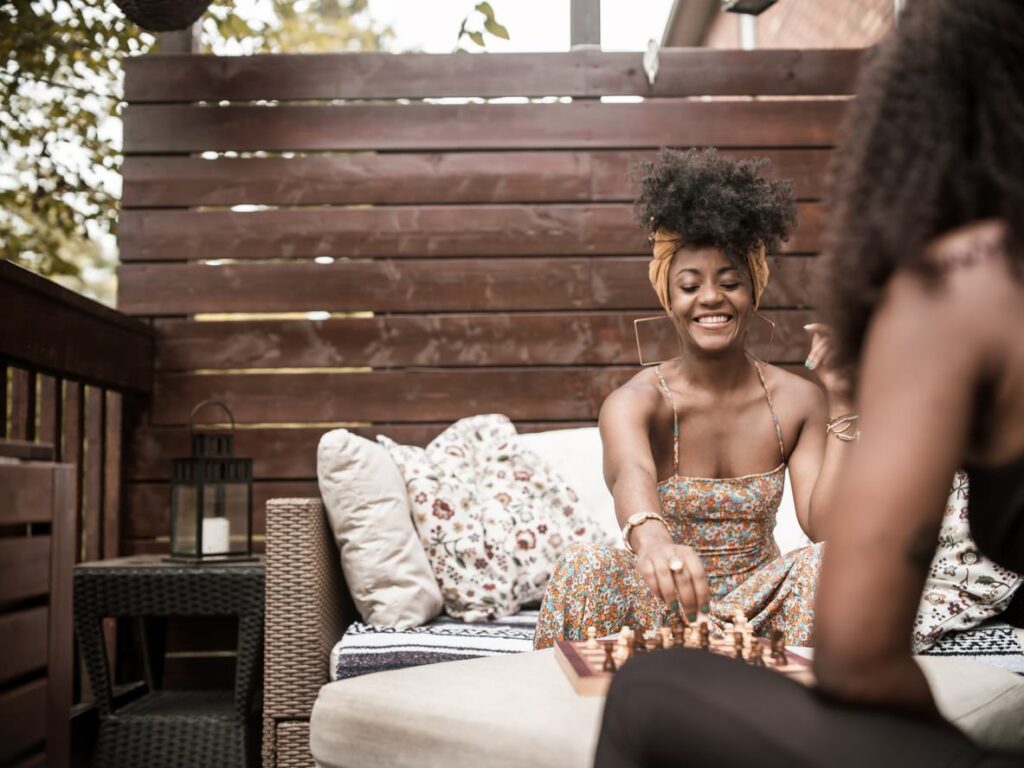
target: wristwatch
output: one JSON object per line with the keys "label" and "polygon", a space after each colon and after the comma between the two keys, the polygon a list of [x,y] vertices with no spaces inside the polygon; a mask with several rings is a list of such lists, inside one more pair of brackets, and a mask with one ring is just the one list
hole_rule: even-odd
{"label": "wristwatch", "polygon": [[668,528],[667,523],[660,514],[652,512],[638,512],[630,516],[622,529],[622,533],[624,548],[631,554],[635,556],[637,554],[630,544],[629,538],[631,533],[634,528],[650,520],[656,520],[660,522]]}

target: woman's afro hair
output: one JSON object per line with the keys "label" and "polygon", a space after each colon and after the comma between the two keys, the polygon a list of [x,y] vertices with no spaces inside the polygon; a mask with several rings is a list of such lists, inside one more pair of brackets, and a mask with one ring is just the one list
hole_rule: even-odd
{"label": "woman's afro hair", "polygon": [[640,191],[636,204],[636,220],[652,234],[660,228],[680,234],[687,246],[720,248],[734,265],[746,269],[746,255],[763,242],[770,251],[786,237],[795,223],[795,204],[790,181],[764,179],[761,174],[770,165],[767,159],[731,160],[710,149],[682,151],[664,148],[654,161],[640,164],[633,173],[639,180]]}

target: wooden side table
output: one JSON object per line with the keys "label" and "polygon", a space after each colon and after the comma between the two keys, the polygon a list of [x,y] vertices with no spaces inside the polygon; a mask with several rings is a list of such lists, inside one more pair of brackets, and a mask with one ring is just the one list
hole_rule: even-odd
{"label": "wooden side table", "polygon": [[[77,565],[74,576],[74,621],[84,662],[96,699],[100,724],[93,766],[168,766],[255,766],[259,764],[259,727],[263,630],[264,570],[262,559],[241,563],[186,565],[165,562],[160,556],[140,556]],[[153,620],[171,616],[237,616],[238,640],[234,691],[161,691],[162,643],[143,640],[148,693],[115,710],[102,630],[103,617],[141,617]]]}

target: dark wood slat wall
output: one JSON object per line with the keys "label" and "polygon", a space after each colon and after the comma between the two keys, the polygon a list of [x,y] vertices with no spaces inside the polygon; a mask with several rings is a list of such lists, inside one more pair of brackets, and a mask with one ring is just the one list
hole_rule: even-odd
{"label": "dark wood slat wall", "polygon": [[[659,146],[714,146],[733,158],[768,157],[772,176],[793,180],[800,226],[771,260],[772,279],[762,307],[776,329],[770,348],[767,322],[753,329],[755,351],[783,365],[800,364],[807,349],[802,326],[813,317],[812,278],[822,236],[824,174],[856,76],[861,51],[722,51],[662,50],[658,80],[648,85],[637,54],[597,53],[461,56],[360,54],[226,58],[187,56],[135,59],[127,65],[119,307],[152,322],[157,339],[152,407],[124,445],[123,553],[166,550],[169,460],[188,453],[185,424],[190,407],[203,397],[223,398],[240,422],[235,451],[254,458],[257,534],[263,532],[263,501],[274,496],[315,494],[315,443],[332,424],[422,445],[456,417],[481,412],[506,412],[523,431],[592,424],[604,395],[637,370],[632,321],[659,311],[646,277],[647,246],[633,219],[631,168],[654,157]],[[671,349],[671,337],[655,330],[644,348]],[[486,103],[498,97],[539,97],[514,103]],[[463,103],[437,103],[441,97],[475,97]]]}

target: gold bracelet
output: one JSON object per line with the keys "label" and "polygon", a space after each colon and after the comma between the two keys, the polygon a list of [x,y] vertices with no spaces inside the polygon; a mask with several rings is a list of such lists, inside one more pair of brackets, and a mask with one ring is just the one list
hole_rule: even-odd
{"label": "gold bracelet", "polygon": [[860,438],[860,432],[856,425],[859,418],[859,414],[845,414],[829,419],[826,426],[826,433],[832,435],[843,442],[853,442]]}

